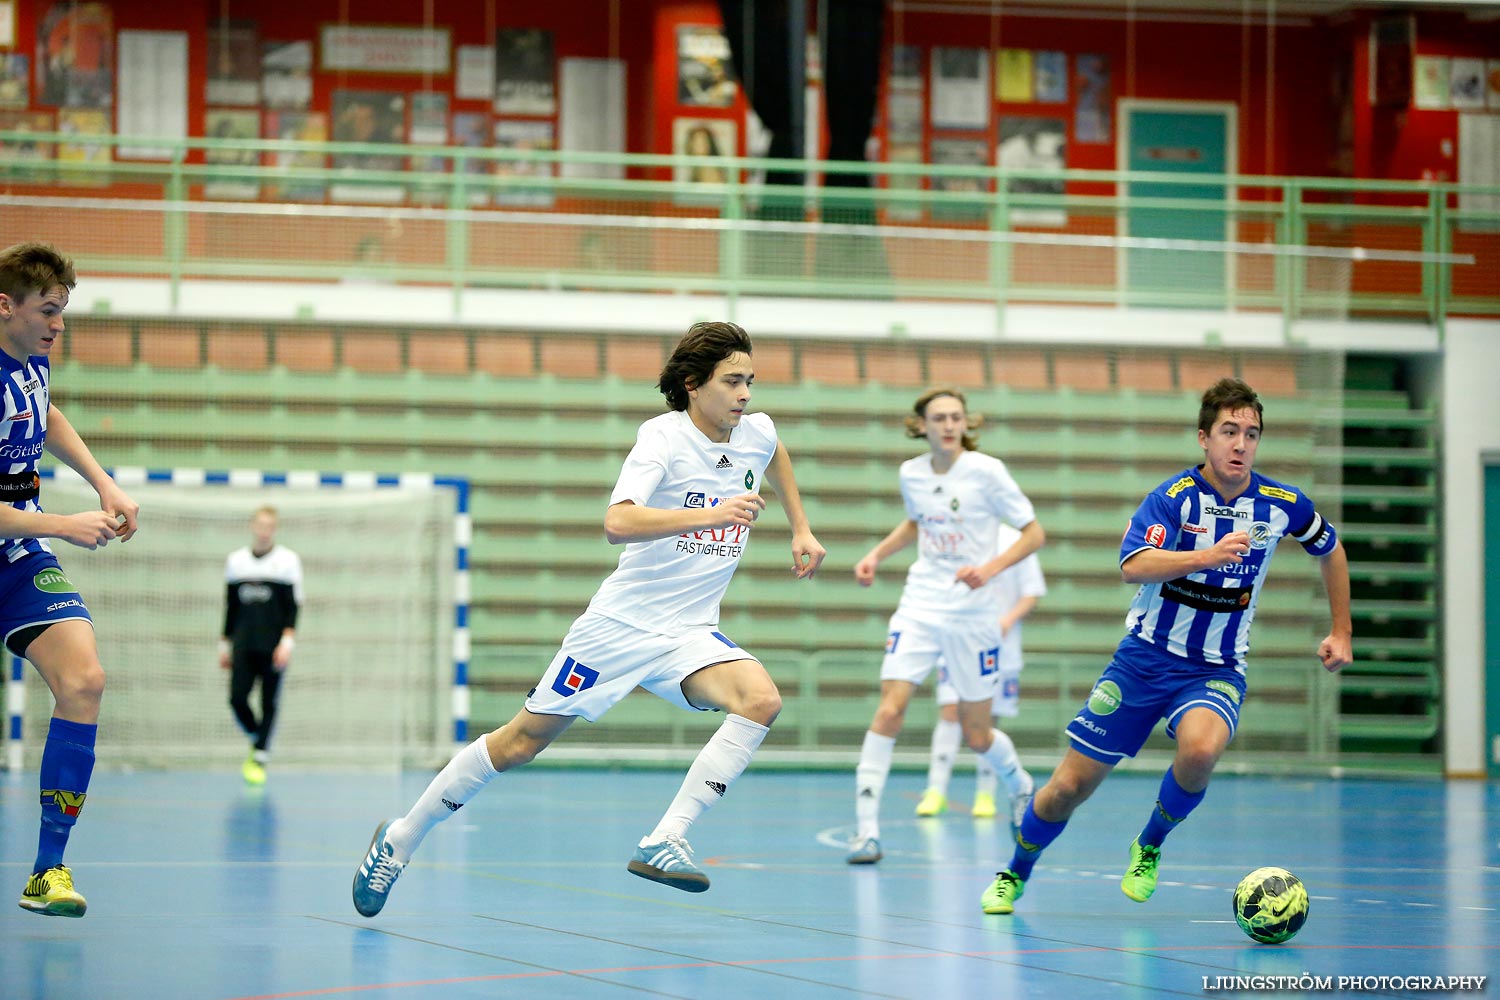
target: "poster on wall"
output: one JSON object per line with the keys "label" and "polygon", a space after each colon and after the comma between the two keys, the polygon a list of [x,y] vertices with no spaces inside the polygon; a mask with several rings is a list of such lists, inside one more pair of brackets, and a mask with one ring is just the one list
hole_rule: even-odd
{"label": "poster on wall", "polygon": [[920,92],[900,91],[893,91],[888,94],[886,131],[888,140],[891,144],[910,143],[919,143],[923,135],[923,117],[924,111],[923,96]]}
{"label": "poster on wall", "polygon": [[1035,99],[1035,75],[1032,50],[1003,48],[997,52],[996,98],[1003,103],[1032,103]]}
{"label": "poster on wall", "polygon": [[495,51],[495,89],[494,110],[499,114],[545,116],[555,115],[557,109],[555,75],[556,71],[554,32],[540,29],[502,29],[497,33]]}
{"label": "poster on wall", "polygon": [[[1021,170],[1062,172],[1066,164],[1066,122],[1059,118],[1024,116],[1001,116],[999,124],[999,142],[996,152],[996,165],[1003,170]],[[1066,217],[1061,209],[1043,208],[1011,208],[1010,221],[1014,224],[1061,227],[1066,224]],[[1043,177],[1009,178],[1007,191],[1012,194],[1036,194],[1061,195],[1065,192],[1063,179],[1051,180]]]}
{"label": "poster on wall", "polygon": [[988,129],[991,104],[988,97],[988,53],[985,49],[941,47],[933,49],[932,65],[931,108],[933,128]]}
{"label": "poster on wall", "polygon": [[[977,221],[985,219],[988,211],[987,202],[988,182],[981,176],[940,176],[934,175],[931,182],[933,192],[972,195],[971,199],[949,201],[936,199],[932,202],[931,215],[934,220],[958,221],[962,220]],[[987,142],[982,139],[951,137],[934,137],[931,143],[930,162],[935,166],[987,167]]]}
{"label": "poster on wall", "polygon": [[[260,137],[259,111],[243,108],[210,108],[205,111],[205,134],[207,138],[230,140],[254,140]],[[227,177],[206,182],[203,191],[204,197],[213,200],[256,200],[259,196],[259,185],[248,178]],[[259,152],[249,149],[207,149],[204,153],[205,164],[231,167],[256,167],[259,163]]]}
{"label": "poster on wall", "polygon": [[[672,150],[674,154],[702,157],[732,157],[737,155],[738,130],[737,123],[729,119],[680,117],[673,120],[673,143]],[[711,163],[701,163],[690,166],[680,165],[674,166],[674,181],[678,183],[723,183],[729,180],[727,167]]]}
{"label": "poster on wall", "polygon": [[30,89],[29,56],[21,53],[0,53],[0,108],[27,108],[30,104]]}
{"label": "poster on wall", "polygon": [[[327,115],[320,113],[278,110],[265,113],[264,134],[266,138],[321,143],[328,141]],[[325,181],[320,178],[284,177],[268,191],[271,198],[278,201],[315,202],[323,200]],[[289,150],[272,153],[272,166],[281,170],[321,169],[326,166],[324,154],[316,151]]]}
{"label": "poster on wall", "polygon": [[[352,90],[334,90],[332,97],[332,137],[335,142],[373,143],[401,146],[405,138],[405,93],[399,92]],[[330,193],[331,200],[394,203],[403,200],[404,192],[400,184],[340,183],[333,184]],[[338,153],[333,156],[333,167],[339,170],[393,172],[402,170],[404,156],[394,151],[387,153]]]}
{"label": "poster on wall", "polygon": [[493,101],[495,94],[495,50],[491,46],[457,46],[454,91],[454,99]]}
{"label": "poster on wall", "polygon": [[[107,143],[86,141],[88,137],[109,136],[111,128],[109,112],[103,110],[87,108],[64,108],[58,112],[57,131],[75,138],[71,141],[58,143],[55,159],[61,164],[107,164],[111,158],[111,148]],[[61,183],[82,186],[104,186],[109,182],[105,171],[61,171],[58,178]]]}
{"label": "poster on wall", "polygon": [[258,106],[260,102],[261,64],[261,50],[255,22],[242,21],[238,22],[217,22],[207,29],[208,72],[205,95],[208,105]]}
{"label": "poster on wall", "polygon": [[1068,99],[1068,75],[1067,54],[1059,51],[1038,51],[1033,54],[1035,100],[1040,103],[1066,103]]}
{"label": "poster on wall", "polygon": [[[188,136],[188,38],[186,32],[123,30],[118,35],[119,54],[118,93],[116,129],[121,136],[144,136],[180,139]],[[171,145],[132,145],[119,145],[115,151],[118,158],[170,160],[178,147]]]}
{"label": "poster on wall", "polygon": [[[0,142],[0,178],[13,183],[47,183],[52,179],[52,167],[46,166],[54,157],[53,144],[20,137]],[[45,111],[22,111],[0,110],[0,131],[18,133],[52,133],[55,129],[54,113]]]}
{"label": "poster on wall", "polygon": [[920,91],[922,87],[921,60],[921,49],[917,46],[897,45],[892,48],[890,77],[889,81],[890,89],[896,91]]}
{"label": "poster on wall", "polygon": [[1075,80],[1074,133],[1075,141],[1082,143],[1108,143],[1112,141],[1112,119],[1113,97],[1110,60],[1108,55],[1084,53],[1075,58]]}
{"label": "poster on wall", "polygon": [[0,49],[9,49],[15,46],[16,39],[16,0],[0,0]]}
{"label": "poster on wall", "polygon": [[687,106],[728,107],[734,103],[736,86],[732,73],[728,41],[717,26],[679,25],[677,29],[678,103]]}
{"label": "poster on wall", "polygon": [[50,106],[80,108],[109,108],[113,102],[114,70],[114,29],[111,9],[101,2],[76,3],[71,0],[60,0],[49,7],[39,22],[35,54],[38,90],[37,103]]}
{"label": "poster on wall", "polygon": [[1368,100],[1371,107],[1406,108],[1411,103],[1413,88],[1414,21],[1410,14],[1374,18],[1370,25],[1368,74],[1369,80]]}
{"label": "poster on wall", "polygon": [[1454,57],[1451,62],[1450,77],[1450,97],[1452,108],[1468,110],[1485,108],[1486,103],[1485,60],[1481,58]]}
{"label": "poster on wall", "polygon": [[[489,148],[491,135],[490,116],[483,112],[455,112],[452,117],[452,145],[473,149]],[[467,177],[477,181],[486,176],[490,168],[490,160],[476,157],[464,159],[460,165],[455,163],[455,169],[460,171]],[[488,184],[475,184],[468,187],[465,196],[466,203],[472,207],[488,203],[490,189]]]}
{"label": "poster on wall", "polygon": [[[412,94],[410,118],[407,131],[407,142],[414,146],[446,146],[449,142],[448,120],[449,102],[447,93],[425,91]],[[448,159],[440,155],[414,155],[409,158],[408,168],[415,176],[427,178],[443,177],[448,171]],[[434,180],[426,183],[418,182],[412,187],[411,198],[414,203],[428,205],[447,203],[447,186]]]}
{"label": "poster on wall", "polygon": [[1449,57],[1429,56],[1417,56],[1414,61],[1413,97],[1415,106],[1420,109],[1447,109],[1450,105],[1449,89],[1450,83],[1450,61]]}
{"label": "poster on wall", "polygon": [[[525,160],[495,160],[494,173],[499,180],[494,199],[496,205],[535,207],[551,207],[555,201],[549,184],[527,184],[528,179],[555,176],[555,163]],[[554,124],[550,121],[522,120],[497,120],[494,124],[494,145],[496,149],[519,151],[552,151],[555,147]]]}
{"label": "poster on wall", "polygon": [[312,45],[310,41],[296,41],[292,42],[266,41],[262,48],[262,89],[265,107],[273,109],[305,109],[310,105],[312,90]]}

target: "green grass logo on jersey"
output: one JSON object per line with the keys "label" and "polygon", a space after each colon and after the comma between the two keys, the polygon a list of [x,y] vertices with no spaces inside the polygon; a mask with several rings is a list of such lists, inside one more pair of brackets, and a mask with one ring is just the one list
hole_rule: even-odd
{"label": "green grass logo on jersey", "polygon": [[33,582],[37,589],[43,592],[55,594],[72,593],[77,589],[61,570],[49,567],[36,574]]}
{"label": "green grass logo on jersey", "polygon": [[754,475],[752,470],[747,470],[744,480],[745,488],[748,490],[752,489],[755,479]]}
{"label": "green grass logo on jersey", "polygon": [[1232,684],[1221,680],[1213,679],[1206,682],[1208,688],[1221,694],[1228,698],[1234,704],[1239,704],[1240,698],[1239,693]]}
{"label": "green grass logo on jersey", "polygon": [[1098,684],[1090,696],[1088,703],[1089,710],[1098,715],[1107,715],[1112,713],[1120,707],[1123,702],[1122,694],[1117,684],[1112,681],[1106,680]]}

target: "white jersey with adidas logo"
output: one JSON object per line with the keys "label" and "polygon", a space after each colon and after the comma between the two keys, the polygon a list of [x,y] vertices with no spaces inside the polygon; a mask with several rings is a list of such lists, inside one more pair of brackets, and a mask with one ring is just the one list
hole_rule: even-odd
{"label": "white jersey with adidas logo", "polygon": [[957,570],[964,566],[978,566],[995,557],[1000,524],[1006,523],[1020,530],[1036,518],[1033,508],[1000,459],[974,451],[963,451],[944,475],[934,471],[930,452],[906,461],[900,466],[900,485],[908,518],[917,523],[919,556],[909,571],[897,613],[935,623],[956,615],[999,616],[1001,588],[997,577],[976,590],[956,579]]}
{"label": "white jersey with adidas logo", "polygon": [[[778,442],[772,418],[763,413],[745,414],[726,443],[714,443],[695,426],[686,411],[672,411],[643,422],[610,499],[610,506],[624,501],[659,509],[696,508],[715,505],[730,497],[758,492]],[[694,627],[717,625],[721,601],[750,537],[748,526],[733,526],[626,544],[615,571],[605,580],[589,605],[589,610],[649,632],[673,635]]]}

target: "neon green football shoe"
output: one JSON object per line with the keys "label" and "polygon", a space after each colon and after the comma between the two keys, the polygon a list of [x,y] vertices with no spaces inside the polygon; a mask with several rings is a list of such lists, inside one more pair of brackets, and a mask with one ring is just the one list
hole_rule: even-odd
{"label": "neon green football shoe", "polygon": [[981,897],[981,906],[984,913],[991,914],[1013,914],[1014,904],[1023,896],[1025,881],[1007,869],[998,872],[994,882]]}
{"label": "neon green football shoe", "polygon": [[927,788],[924,793],[915,810],[915,815],[919,817],[935,817],[945,812],[947,808],[947,796],[934,788]]}
{"label": "neon green football shoe", "polygon": [[1130,849],[1131,860],[1126,872],[1121,881],[1121,888],[1125,895],[1137,902],[1144,902],[1150,899],[1157,887],[1160,856],[1160,848],[1156,846],[1141,846],[1137,840],[1132,842]]}

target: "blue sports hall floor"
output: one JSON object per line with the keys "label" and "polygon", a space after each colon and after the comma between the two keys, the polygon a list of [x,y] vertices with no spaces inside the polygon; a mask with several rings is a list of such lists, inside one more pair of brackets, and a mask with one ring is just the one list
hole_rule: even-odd
{"label": "blue sports hall floor", "polygon": [[[1360,977],[1364,995],[1417,996],[1418,978],[1500,974],[1500,788],[1495,783],[1223,776],[1202,807],[1166,844],[1160,890],[1148,904],[1133,904],[1117,887],[1129,844],[1151,805],[1158,779],[1144,773],[1118,773],[1085,805],[1039,867],[1013,917],[985,916],[978,896],[1008,856],[1008,824],[967,816],[968,775],[955,777],[953,809],[938,820],[912,817],[921,775],[896,774],[886,796],[883,863],[870,869],[845,866],[841,843],[851,832],[852,774],[752,769],[696,827],[690,839],[714,881],[708,893],[690,895],[630,876],[624,863],[676,789],[681,772],[535,768],[503,776],[430,836],[379,917],[363,920],[350,905],[350,880],[376,823],[414,800],[429,776],[274,773],[264,790],[247,791],[236,773],[99,772],[67,857],[90,907],[83,920],[38,917],[15,906],[33,855],[37,809],[35,774],[0,775],[0,884],[15,894],[0,915],[0,996],[8,1000],[244,1000],[248,998],[755,998],[1204,997],[1228,976]],[[1286,867],[1306,881],[1312,897],[1310,919],[1292,943],[1255,945],[1232,922],[1231,891],[1243,873],[1266,864]]]}

